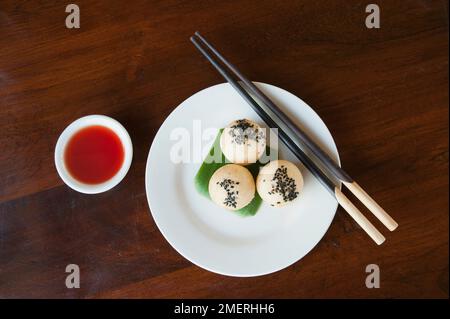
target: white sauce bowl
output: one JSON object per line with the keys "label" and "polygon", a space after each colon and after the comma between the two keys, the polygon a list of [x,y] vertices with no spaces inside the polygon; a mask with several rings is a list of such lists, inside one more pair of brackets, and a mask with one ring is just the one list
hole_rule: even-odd
{"label": "white sauce bowl", "polygon": [[[67,127],[65,129],[59,137],[55,149],[55,163],[57,171],[59,175],[66,185],[79,192],[87,194],[92,194],[101,193],[111,189],[119,183],[126,175],[130,167],[133,155],[133,149],[131,139],[125,128],[117,121],[110,117],[102,115],[90,115],[78,119],[73,122]],[[112,130],[118,137],[123,145],[124,155],[124,159],[121,167],[117,173],[111,178],[103,183],[95,184],[88,184],[80,182],[69,173],[64,160],[64,154],[66,146],[72,136],[80,130],[87,127],[98,125],[103,126]]]}

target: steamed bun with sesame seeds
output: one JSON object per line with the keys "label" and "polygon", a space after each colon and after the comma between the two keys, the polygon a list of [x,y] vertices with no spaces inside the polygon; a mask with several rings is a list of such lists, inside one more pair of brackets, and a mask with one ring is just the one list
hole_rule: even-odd
{"label": "steamed bun with sesame seeds", "polygon": [[257,192],[263,200],[272,206],[276,206],[277,207],[282,206],[297,199],[303,187],[303,178],[301,173],[297,166],[290,162],[285,160],[275,160],[277,161],[272,161],[260,169],[256,182]]}
{"label": "steamed bun with sesame seeds", "polygon": [[223,132],[220,139],[220,145],[222,152],[229,161],[236,164],[246,165],[248,164],[255,163],[263,154],[266,148],[266,138],[264,130],[256,123],[247,119],[242,119],[234,121],[224,128]]}
{"label": "steamed bun with sesame seeds", "polygon": [[229,210],[238,210],[248,205],[253,199],[255,195],[255,185],[253,177],[249,170],[242,166],[234,164],[228,164],[215,171],[210,180],[208,189],[211,199],[220,206]]}

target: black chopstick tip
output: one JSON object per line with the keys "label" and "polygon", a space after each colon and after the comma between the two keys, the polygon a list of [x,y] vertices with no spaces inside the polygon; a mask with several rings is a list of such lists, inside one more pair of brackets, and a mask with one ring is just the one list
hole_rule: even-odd
{"label": "black chopstick tip", "polygon": [[194,33],[195,35],[200,37],[201,36],[199,32],[200,31],[197,31]]}

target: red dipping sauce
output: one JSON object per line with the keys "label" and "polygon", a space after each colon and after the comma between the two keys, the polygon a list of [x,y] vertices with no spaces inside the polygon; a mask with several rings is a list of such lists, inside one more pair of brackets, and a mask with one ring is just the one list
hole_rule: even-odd
{"label": "red dipping sauce", "polygon": [[105,182],[113,177],[120,169],[124,161],[124,149],[121,141],[115,132],[108,128],[100,125],[95,125],[84,128],[75,133],[68,142],[64,151],[64,161],[68,171],[74,178],[83,183],[90,184],[97,184]]}

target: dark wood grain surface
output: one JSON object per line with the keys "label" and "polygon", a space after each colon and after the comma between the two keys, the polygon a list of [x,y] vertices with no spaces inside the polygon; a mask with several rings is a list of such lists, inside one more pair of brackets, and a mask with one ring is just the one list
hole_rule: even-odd
{"label": "dark wood grain surface", "polygon": [[[0,6],[0,297],[233,297],[285,297],[289,298],[312,297],[448,297],[449,204],[448,197],[448,1],[375,1],[381,7],[381,29],[365,28],[365,6],[374,1],[78,1],[81,12],[81,29],[67,29],[65,7],[70,1],[1,1]],[[200,31],[252,79],[280,86],[301,97],[314,108],[328,125],[338,146],[343,164],[352,176],[371,193],[401,225],[396,232],[389,233],[374,221],[387,236],[387,242],[378,248],[340,208],[330,229],[315,249],[302,260],[282,271],[262,277],[240,279],[217,275],[198,268],[183,258],[165,241],[150,215],[144,188],[145,161],[153,138],[166,117],[180,103],[194,92],[223,81],[187,39],[196,29]],[[57,175],[53,160],[54,147],[59,134],[73,120],[88,114],[105,114],[118,119],[130,133],[135,151],[132,166],[126,178],[113,190],[94,196],[80,194],[66,187]],[[381,271],[381,289],[365,288],[365,266],[372,263],[379,264]],[[67,289],[65,267],[71,263],[79,264],[81,271],[81,289]]]}

